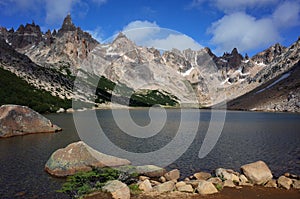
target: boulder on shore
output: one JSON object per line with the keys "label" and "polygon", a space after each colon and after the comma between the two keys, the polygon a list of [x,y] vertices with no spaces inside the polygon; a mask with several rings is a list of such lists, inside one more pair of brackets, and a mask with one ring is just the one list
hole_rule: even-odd
{"label": "boulder on shore", "polygon": [[53,133],[62,130],[59,127],[51,123],[51,121],[35,111],[25,106],[15,105],[4,105],[0,107],[0,137],[9,137],[13,136],[29,134],[38,133]]}
{"label": "boulder on shore", "polygon": [[242,166],[241,169],[246,177],[252,182],[255,184],[259,185],[264,184],[273,178],[271,171],[264,161],[258,161],[253,163],[247,164]]}
{"label": "boulder on shore", "polygon": [[292,179],[288,178],[284,176],[280,176],[277,181],[280,188],[281,187],[282,187],[286,189],[290,189],[290,188],[293,183]]}
{"label": "boulder on shore", "polygon": [[218,193],[218,191],[214,185],[210,182],[208,182],[204,180],[200,180],[198,184],[197,190],[199,194],[204,195]]}
{"label": "boulder on shore", "polygon": [[80,171],[88,171],[92,170],[92,167],[96,167],[100,168],[107,167],[114,167],[131,164],[131,162],[127,160],[112,156],[101,153],[95,150],[83,142],[79,141],[71,144],[64,148],[58,150],[53,153],[45,165],[45,169],[49,174],[60,177],[72,175]]}
{"label": "boulder on shore", "polygon": [[101,189],[105,192],[106,192],[110,193],[113,199],[130,199],[130,190],[126,184],[122,183],[123,182],[116,180],[112,180],[114,181],[108,181],[104,187]]}

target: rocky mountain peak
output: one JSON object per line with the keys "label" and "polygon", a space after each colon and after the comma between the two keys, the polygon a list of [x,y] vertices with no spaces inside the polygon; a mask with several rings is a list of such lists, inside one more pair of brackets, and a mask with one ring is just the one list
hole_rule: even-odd
{"label": "rocky mountain peak", "polygon": [[238,55],[239,54],[237,48],[234,48],[231,53],[233,56]]}
{"label": "rocky mountain peak", "polygon": [[278,43],[276,43],[276,44],[263,51],[252,57],[252,60],[258,62],[256,63],[260,63],[269,64],[270,63],[279,56],[286,51],[286,47],[283,46]]}
{"label": "rocky mountain peak", "polygon": [[24,25],[20,25],[18,29],[15,31],[12,29],[11,28],[8,32],[5,28],[2,28],[0,33],[2,38],[3,38],[15,49],[20,49],[30,45],[36,45],[43,40],[43,34],[41,31],[40,26],[36,25],[33,21],[32,24],[27,23],[24,27]]}
{"label": "rocky mountain peak", "polygon": [[121,32],[120,32],[117,37],[116,37],[112,43],[112,47],[113,51],[118,52],[126,52],[131,51],[135,49],[136,49],[136,45],[130,40],[126,37],[126,35]]}
{"label": "rocky mountain peak", "polygon": [[73,24],[72,19],[70,13],[65,17],[65,18],[62,25],[61,29],[58,30],[58,33],[61,34],[65,32],[71,31],[75,31],[76,30],[76,26]]}
{"label": "rocky mountain peak", "polygon": [[112,43],[114,43],[127,42],[125,43],[131,42],[126,36],[124,33],[120,32],[115,39],[114,39]]}

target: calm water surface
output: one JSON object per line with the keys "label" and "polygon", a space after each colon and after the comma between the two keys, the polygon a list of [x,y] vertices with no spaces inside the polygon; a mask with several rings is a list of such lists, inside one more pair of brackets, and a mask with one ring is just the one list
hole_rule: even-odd
{"label": "calm water surface", "polygon": [[[183,176],[187,176],[198,170],[210,172],[219,167],[231,168],[238,171],[241,165],[258,160],[264,160],[269,166],[275,176],[279,176],[285,172],[290,172],[300,175],[300,114],[276,113],[234,112],[228,111],[223,131],[214,149],[203,159],[198,159],[198,153],[206,132],[211,116],[210,110],[202,110],[200,113],[200,118],[193,117],[195,110],[191,110],[191,113],[186,122],[193,122],[200,119],[198,132],[194,141],[187,151],[176,161],[169,166],[169,169],[174,168],[179,168]],[[49,157],[54,151],[80,139],[74,126],[73,118],[72,114],[50,114],[45,116],[64,129],[62,132],[55,134],[40,134],[15,137],[0,140],[0,198],[67,198],[65,194],[56,193],[55,190],[59,189],[64,180],[57,178],[53,178],[43,171],[44,166]],[[167,110],[168,120],[160,133],[150,138],[145,139],[141,139],[130,137],[121,131],[115,123],[110,110],[100,110],[96,112],[101,126],[106,134],[112,142],[124,149],[134,152],[147,152],[160,149],[166,144],[170,142],[177,132],[180,120],[180,110],[172,110]],[[136,123],[143,126],[149,124],[150,120],[147,109],[140,110],[130,110],[131,116]],[[87,126],[87,131],[92,130]]]}

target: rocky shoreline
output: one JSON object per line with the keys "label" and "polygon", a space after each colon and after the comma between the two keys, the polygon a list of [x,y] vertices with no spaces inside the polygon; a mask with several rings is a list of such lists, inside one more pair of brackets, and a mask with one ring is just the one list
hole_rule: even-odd
{"label": "rocky shoreline", "polygon": [[[292,174],[286,173],[277,179],[274,179],[271,171],[265,162],[259,161],[247,164],[241,166],[241,173],[231,169],[219,168],[210,173],[200,171],[188,177],[181,176],[180,171],[176,169],[169,171],[153,165],[131,166],[130,161],[103,154],[94,150],[81,141],[70,144],[65,149],[60,149],[53,153],[51,157],[45,165],[45,170],[52,175],[61,177],[72,175],[77,172],[86,171],[91,171],[94,167],[101,168],[110,167],[129,174],[137,174],[136,181],[126,184],[120,179],[116,179],[105,182],[100,189],[93,189],[92,193],[84,195],[85,198],[103,198],[103,193],[108,194],[110,198],[119,199],[128,199],[132,196],[139,197],[132,193],[131,187],[135,187],[135,192],[138,191],[138,195],[143,195],[151,197],[163,195],[167,199],[169,194],[171,198],[175,198],[171,195],[183,194],[189,197],[193,196],[208,195],[221,193],[224,188],[240,189],[247,187],[259,186],[259,187],[290,190],[291,189],[300,190],[300,176]],[[61,171],[63,171],[63,176]]]}

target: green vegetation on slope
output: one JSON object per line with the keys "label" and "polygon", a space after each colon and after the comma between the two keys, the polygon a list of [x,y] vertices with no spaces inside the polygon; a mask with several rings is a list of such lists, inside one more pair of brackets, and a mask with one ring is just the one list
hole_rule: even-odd
{"label": "green vegetation on slope", "polygon": [[95,100],[96,103],[102,103],[106,101],[111,101],[112,95],[114,102],[124,105],[134,106],[149,107],[157,104],[167,106],[176,106],[178,103],[178,98],[175,96],[168,93],[157,90],[141,90],[135,91],[131,88],[120,82],[116,83],[110,80],[103,76],[99,77],[81,70],[81,72],[87,77],[80,80],[84,83],[92,86],[97,84],[96,93],[97,97]]}
{"label": "green vegetation on slope", "polygon": [[114,180],[118,180],[128,185],[130,185],[137,182],[137,179],[138,175],[136,174],[132,174],[111,168],[105,167],[107,168],[93,168],[92,171],[84,172],[80,172],[74,175],[68,177],[66,182],[64,183],[62,187],[58,192],[64,193],[68,194],[71,198],[80,198],[85,195],[97,190],[101,190],[101,188],[105,185],[107,181]]}
{"label": "green vegetation on slope", "polygon": [[50,112],[55,112],[61,107],[66,109],[71,107],[71,100],[63,100],[58,97],[52,96],[49,92],[42,90],[36,89],[34,86],[30,85],[25,81],[18,77],[14,74],[4,69],[0,68],[0,105],[9,104],[15,104],[27,106],[41,113]]}

